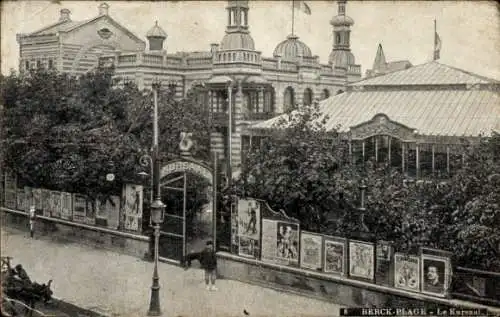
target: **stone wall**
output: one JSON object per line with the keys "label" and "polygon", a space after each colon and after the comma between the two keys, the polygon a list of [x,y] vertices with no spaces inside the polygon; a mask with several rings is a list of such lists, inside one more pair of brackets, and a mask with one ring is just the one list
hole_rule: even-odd
{"label": "stone wall", "polygon": [[[47,237],[53,240],[64,242],[73,242],[87,245],[96,248],[106,249],[141,258],[144,258],[149,253],[149,237],[140,235],[86,225],[53,218],[38,216],[34,226],[35,237],[40,236]],[[1,214],[2,222],[2,227],[6,226],[11,227],[25,231],[29,230],[28,216],[22,212],[13,212],[2,210]]]}
{"label": "stone wall", "polygon": [[288,267],[265,263],[255,260],[243,258],[223,252],[218,252],[218,274],[223,278],[232,279],[276,289],[331,302],[344,306],[353,307],[381,307],[448,308],[452,307],[467,308],[490,308],[485,306],[463,301],[444,298],[437,298],[423,294],[415,293],[360,281]]}

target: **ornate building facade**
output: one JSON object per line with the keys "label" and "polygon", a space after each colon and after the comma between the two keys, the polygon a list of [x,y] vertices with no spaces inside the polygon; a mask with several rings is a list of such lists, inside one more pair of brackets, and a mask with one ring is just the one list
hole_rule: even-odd
{"label": "ornate building facade", "polygon": [[218,152],[220,157],[234,167],[241,164],[242,136],[250,125],[272,118],[278,114],[292,109],[298,104],[310,104],[316,99],[325,99],[345,89],[347,84],[361,79],[361,67],[355,63],[355,58],[350,49],[350,32],[354,21],[346,15],[346,0],[338,1],[338,14],[330,21],[333,28],[334,41],[328,63],[322,64],[307,45],[295,34],[291,34],[276,46],[272,57],[264,57],[256,47],[250,31],[251,19],[251,7],[248,0],[228,0],[224,16],[222,10],[220,18],[227,19],[226,31],[220,43],[207,45],[207,51],[167,53],[167,33],[156,22],[146,36],[147,41],[142,40],[112,18],[109,13],[109,6],[105,3],[98,6],[98,16],[84,21],[72,21],[69,10],[63,8],[58,22],[31,33],[18,35],[20,50],[20,70],[36,67],[47,67],[76,74],[92,70],[100,63],[114,64],[117,76],[136,82],[139,88],[150,88],[153,82],[157,80],[176,87],[176,96],[182,98],[192,89],[196,92],[201,110],[209,112],[215,129],[211,134],[212,150]]}

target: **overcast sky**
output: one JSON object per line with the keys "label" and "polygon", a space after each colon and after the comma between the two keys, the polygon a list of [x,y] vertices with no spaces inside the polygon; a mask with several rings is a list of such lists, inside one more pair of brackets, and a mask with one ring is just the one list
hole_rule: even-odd
{"label": "overcast sky", "polygon": [[[408,59],[415,65],[432,60],[434,22],[436,18],[438,32],[442,40],[441,62],[446,64],[500,80],[500,30],[499,7],[492,1],[348,1],[346,13],[356,21],[351,33],[351,48],[363,73],[372,66],[378,43],[382,44],[388,61]],[[173,2],[109,1],[110,6],[109,15],[142,39],[157,19],[161,27],[168,33],[167,48],[169,52],[196,50],[208,50],[211,42],[221,43],[227,20],[225,9],[227,1],[183,1]],[[97,16],[99,1],[62,1],[58,4],[47,1],[2,1],[1,32],[2,73],[7,73],[11,67],[17,69],[19,49],[16,39],[16,33],[27,33],[58,21],[60,8],[69,8],[74,21],[87,19]],[[264,56],[271,57],[275,46],[291,32],[291,1],[250,1],[249,21],[251,34],[255,41],[256,49],[262,51]],[[332,28],[328,21],[337,13],[337,3],[333,1],[317,1],[307,1],[312,11],[311,16],[296,12],[295,32],[311,49],[314,54],[319,56],[322,63],[327,63],[332,46]]]}

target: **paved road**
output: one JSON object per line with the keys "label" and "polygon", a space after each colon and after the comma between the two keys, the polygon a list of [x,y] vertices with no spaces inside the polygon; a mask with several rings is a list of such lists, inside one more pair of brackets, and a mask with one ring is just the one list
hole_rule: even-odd
{"label": "paved road", "polygon": [[[115,316],[145,316],[148,308],[153,264],[133,257],[105,250],[100,250],[75,244],[28,238],[26,233],[9,228],[2,228],[1,240],[2,254],[13,257],[12,264],[22,263],[33,280],[43,282],[53,278],[54,296],[78,306]],[[197,269],[187,270],[160,262],[159,267],[161,300],[163,316],[176,317],[195,317],[200,316],[209,317],[244,316],[243,309],[247,310],[251,316],[272,316],[295,317],[318,316],[322,317],[339,315],[339,306],[329,303],[230,280],[221,280],[217,282],[219,290],[215,292],[205,291],[203,279],[203,272]]]}

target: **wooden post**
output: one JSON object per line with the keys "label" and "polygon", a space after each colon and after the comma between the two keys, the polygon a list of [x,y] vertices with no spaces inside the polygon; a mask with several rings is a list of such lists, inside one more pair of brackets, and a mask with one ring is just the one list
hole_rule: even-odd
{"label": "wooden post", "polygon": [[213,240],[213,244],[216,252],[217,250],[217,192],[218,186],[217,182],[218,172],[218,155],[215,151],[213,154],[214,156],[213,160],[214,164],[213,169],[212,190],[213,197],[212,206],[212,216]]}

